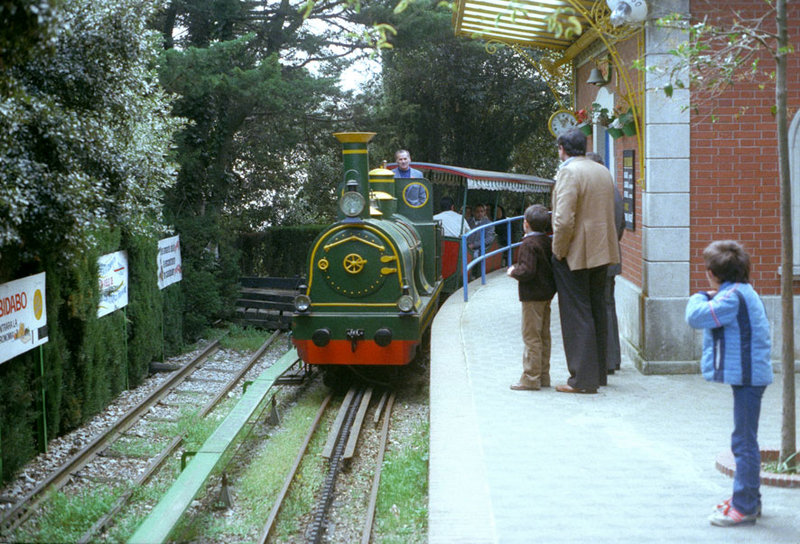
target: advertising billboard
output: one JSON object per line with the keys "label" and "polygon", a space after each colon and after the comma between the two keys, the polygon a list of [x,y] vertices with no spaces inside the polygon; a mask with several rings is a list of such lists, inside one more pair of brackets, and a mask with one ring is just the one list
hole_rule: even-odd
{"label": "advertising billboard", "polygon": [[5,362],[48,341],[45,290],[45,272],[6,283],[0,285],[0,363]]}

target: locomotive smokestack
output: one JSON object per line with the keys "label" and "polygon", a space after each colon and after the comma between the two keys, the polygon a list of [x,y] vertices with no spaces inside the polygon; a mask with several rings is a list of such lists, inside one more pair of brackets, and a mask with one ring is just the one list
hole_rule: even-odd
{"label": "locomotive smokestack", "polygon": [[[343,132],[333,134],[342,144],[342,149],[344,168],[344,175],[337,196],[341,197],[346,185],[349,180],[354,180],[358,182],[358,190],[364,198],[365,202],[369,203],[369,189],[368,178],[369,166],[367,144],[377,133],[367,132]],[[362,218],[368,218],[370,214],[369,205],[366,205],[361,215]]]}

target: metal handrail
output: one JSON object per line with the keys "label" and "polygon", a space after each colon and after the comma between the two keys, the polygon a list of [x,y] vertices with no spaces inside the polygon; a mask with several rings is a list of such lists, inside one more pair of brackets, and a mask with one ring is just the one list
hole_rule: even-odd
{"label": "metal handrail", "polygon": [[[486,285],[486,259],[497,254],[507,251],[507,263],[512,263],[513,255],[513,249],[521,245],[521,242],[511,243],[511,225],[513,221],[520,221],[525,217],[521,215],[503,219],[476,227],[465,233],[461,237],[462,281],[464,297],[464,301],[468,302],[468,280],[469,270],[478,264],[481,264],[481,284]],[[486,253],[485,240],[485,230],[490,227],[494,228],[495,226],[506,224],[508,245]],[[480,254],[468,263],[468,255],[467,239],[476,232],[480,232]]]}

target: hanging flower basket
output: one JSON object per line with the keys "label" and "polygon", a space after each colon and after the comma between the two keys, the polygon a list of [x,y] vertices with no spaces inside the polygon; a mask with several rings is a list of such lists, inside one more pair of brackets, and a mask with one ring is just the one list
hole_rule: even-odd
{"label": "hanging flower basket", "polygon": [[614,139],[617,139],[623,136],[624,134],[623,130],[621,129],[609,126],[607,129],[607,133]]}
{"label": "hanging flower basket", "polygon": [[586,123],[579,126],[579,127],[582,133],[587,136],[591,136],[593,133],[593,125],[589,123]]}
{"label": "hanging flower basket", "polygon": [[623,112],[618,115],[617,122],[616,126],[622,130],[625,136],[634,136],[636,133],[636,127],[634,117],[631,111],[627,110],[628,111]]}
{"label": "hanging flower basket", "polygon": [[614,116],[611,114],[607,108],[603,107],[598,103],[592,103],[592,121],[597,124],[601,126],[608,126],[614,120]]}
{"label": "hanging flower basket", "polygon": [[624,125],[623,124],[622,130],[625,136],[633,136],[637,134],[635,123],[631,122]]}

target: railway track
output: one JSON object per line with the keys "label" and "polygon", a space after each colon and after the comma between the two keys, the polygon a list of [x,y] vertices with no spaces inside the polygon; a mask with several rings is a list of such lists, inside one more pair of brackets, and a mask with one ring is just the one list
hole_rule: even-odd
{"label": "railway track", "polygon": [[[219,339],[211,343],[190,361],[172,373],[152,392],[45,478],[26,495],[3,513],[0,523],[0,532],[5,536],[17,529],[35,514],[49,494],[73,482],[79,485],[100,481],[104,484],[121,485],[125,488],[109,511],[82,535],[78,542],[89,542],[108,525],[116,514],[124,508],[136,489],[145,484],[174,453],[181,445],[186,433],[185,431],[161,441],[166,443],[158,454],[145,456],[121,454],[112,447],[127,437],[145,435],[139,426],[175,422],[169,415],[170,410],[190,405],[197,410],[195,418],[203,418],[213,410],[258,362],[280,333],[276,332],[237,370],[216,362],[213,357],[220,350]],[[133,482],[115,481],[114,475],[102,476],[106,471],[102,466],[113,461],[117,464],[124,463],[136,465],[138,474]],[[156,415],[156,411],[164,413],[168,416]],[[101,464],[99,469],[91,466]],[[200,389],[193,386],[202,385]]]}
{"label": "railway track", "polygon": [[[343,400],[333,424],[328,434],[328,439],[322,452],[322,456],[328,459],[327,471],[322,489],[318,493],[310,523],[305,533],[307,542],[316,544],[321,542],[327,530],[327,522],[335,491],[337,477],[356,452],[356,448],[373,392],[372,387],[355,387],[350,389]],[[393,392],[384,392],[375,410],[374,419],[376,425],[383,416],[383,424],[376,455],[373,481],[365,512],[362,517],[365,521],[360,542],[367,544],[370,540],[380,480],[382,462],[388,438],[389,423],[395,396]],[[318,429],[333,396],[329,395],[322,403],[271,511],[257,542],[266,543],[272,533],[292,483],[295,479],[309,444]]]}

